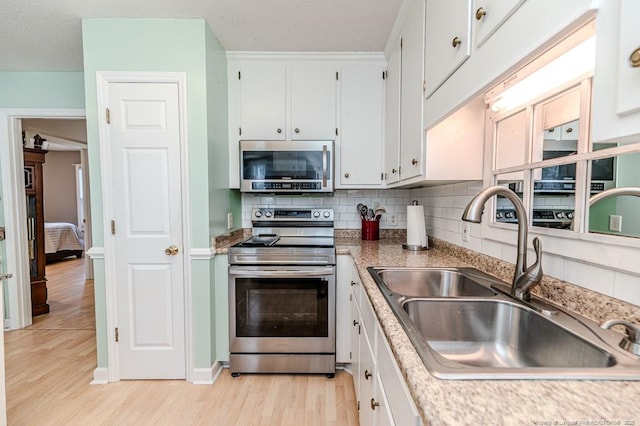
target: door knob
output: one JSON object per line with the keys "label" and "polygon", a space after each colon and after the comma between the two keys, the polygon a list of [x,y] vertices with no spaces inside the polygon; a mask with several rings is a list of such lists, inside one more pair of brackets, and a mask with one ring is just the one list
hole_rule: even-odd
{"label": "door knob", "polygon": [[165,249],[165,254],[168,255],[177,255],[179,251],[178,247],[175,245],[171,245]]}
{"label": "door knob", "polygon": [[632,67],[640,67],[640,48],[638,48],[632,52],[629,59]]}

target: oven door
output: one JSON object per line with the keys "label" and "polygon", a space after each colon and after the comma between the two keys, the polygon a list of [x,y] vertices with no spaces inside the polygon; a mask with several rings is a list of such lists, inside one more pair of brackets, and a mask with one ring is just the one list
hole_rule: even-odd
{"label": "oven door", "polygon": [[230,353],[335,353],[335,266],[302,266],[298,267],[270,266],[239,266],[231,265],[229,272]]}

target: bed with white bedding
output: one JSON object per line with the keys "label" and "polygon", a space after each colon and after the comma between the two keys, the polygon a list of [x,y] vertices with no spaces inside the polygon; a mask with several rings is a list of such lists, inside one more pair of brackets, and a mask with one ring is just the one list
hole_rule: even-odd
{"label": "bed with white bedding", "polygon": [[71,256],[82,257],[84,249],[84,233],[75,225],[70,223],[52,222],[45,222],[45,251],[47,263],[67,257]]}

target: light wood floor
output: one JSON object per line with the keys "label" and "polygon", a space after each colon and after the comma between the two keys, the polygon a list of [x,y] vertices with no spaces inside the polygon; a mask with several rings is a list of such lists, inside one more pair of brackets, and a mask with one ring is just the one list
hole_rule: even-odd
{"label": "light wood floor", "polygon": [[213,385],[193,385],[184,381],[123,381],[106,385],[89,385],[96,365],[93,283],[83,279],[82,259],[47,266],[49,298],[52,313],[35,318],[33,327],[5,333],[7,413],[9,425],[253,425],[358,425],[358,417],[351,375],[339,370],[333,380],[322,375],[243,375],[233,379],[226,368]]}

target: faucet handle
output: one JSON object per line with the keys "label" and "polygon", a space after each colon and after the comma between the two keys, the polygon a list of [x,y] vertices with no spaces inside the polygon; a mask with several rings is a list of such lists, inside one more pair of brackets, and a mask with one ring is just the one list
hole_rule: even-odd
{"label": "faucet handle", "polygon": [[539,238],[535,237],[532,242],[536,256],[536,259],[534,263],[526,269],[526,273],[530,276],[538,283],[541,279],[543,274],[542,267],[542,244]]}
{"label": "faucet handle", "polygon": [[615,319],[604,322],[601,324],[601,328],[605,329],[609,329],[613,326],[618,325],[624,326],[626,335],[623,339],[621,343],[621,347],[637,355],[640,355],[640,326],[639,326],[628,321]]}

